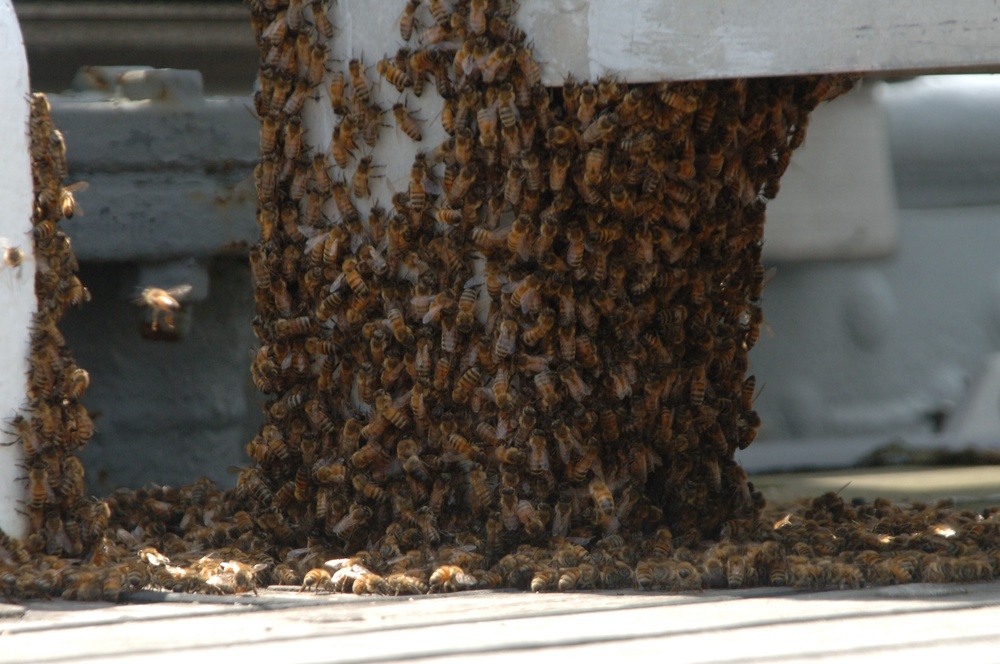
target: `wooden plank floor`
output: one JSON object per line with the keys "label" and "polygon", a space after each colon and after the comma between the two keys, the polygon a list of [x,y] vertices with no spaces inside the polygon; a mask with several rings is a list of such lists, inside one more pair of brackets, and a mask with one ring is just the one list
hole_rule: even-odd
{"label": "wooden plank floor", "polygon": [[[948,657],[957,661],[1000,661],[1000,586],[999,582],[955,585],[918,584],[847,591],[807,592],[782,589],[762,589],[679,594],[610,591],[557,594],[488,591],[410,598],[393,598],[299,593],[292,589],[266,589],[257,596],[213,597],[146,592],[136,594],[131,605],[36,600],[20,606],[0,604],[0,663],[45,662],[175,662],[182,657],[219,660],[299,662],[373,662],[439,660],[504,663],[516,655],[519,664],[545,661],[636,661],[668,658],[678,662],[745,662],[826,661],[877,662]],[[774,502],[836,490],[851,480],[844,497],[959,498],[959,502],[992,501],[1000,494],[1000,474],[995,467],[967,468],[852,470],[753,477]]]}
{"label": "wooden plank floor", "polygon": [[211,598],[142,592],[137,598],[148,602],[123,605],[38,600],[0,613],[0,661],[11,664],[25,662],[176,662],[181,657],[220,660],[300,662],[373,662],[455,659],[477,662],[505,661],[515,655],[519,662],[550,661],[558,649],[559,659],[595,661],[662,659],[667,652],[672,661],[706,662],[823,660],[880,661],[890,658],[941,656],[968,661],[996,659],[1000,646],[1000,582],[964,585],[918,584],[886,588],[812,593],[770,589],[676,595],[611,592],[556,594],[487,591],[414,598],[365,598],[348,595],[317,595],[269,589],[258,596]]}

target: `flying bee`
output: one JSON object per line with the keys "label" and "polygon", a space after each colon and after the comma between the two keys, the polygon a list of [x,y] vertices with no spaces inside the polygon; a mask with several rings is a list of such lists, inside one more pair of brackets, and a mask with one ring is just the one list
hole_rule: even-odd
{"label": "flying bee", "polygon": [[134,303],[138,305],[148,307],[152,313],[151,330],[156,331],[160,324],[160,318],[163,317],[163,323],[168,328],[173,329],[174,323],[174,315],[181,307],[180,300],[192,292],[192,285],[186,284],[168,289],[163,289],[155,287],[148,287],[144,289]]}
{"label": "flying bee", "polygon": [[419,125],[410,112],[403,103],[397,103],[393,105],[393,113],[398,127],[410,138],[415,142],[421,142],[423,138]]}
{"label": "flying bee", "polygon": [[89,182],[81,181],[60,189],[59,196],[59,208],[63,217],[67,219],[72,219],[74,215],[78,210],[82,213],[82,209],[79,208],[72,193],[85,191],[89,186]]}
{"label": "flying bee", "polygon": [[8,247],[4,249],[3,260],[8,267],[15,268],[20,268],[25,257],[25,252],[18,247]]}

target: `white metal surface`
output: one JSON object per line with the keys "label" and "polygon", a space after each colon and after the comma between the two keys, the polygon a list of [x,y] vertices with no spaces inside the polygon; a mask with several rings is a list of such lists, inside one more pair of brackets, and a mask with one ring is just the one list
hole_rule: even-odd
{"label": "white metal surface", "polygon": [[[20,31],[10,0],[0,0],[0,91],[0,180],[0,246],[0,338],[3,342],[0,346],[0,419],[7,419],[24,404],[31,317],[36,308],[34,289],[35,265],[31,243],[32,184],[28,142],[29,90],[28,69]],[[0,528],[10,536],[23,537],[27,534],[27,519],[17,511],[25,493],[25,483],[17,479],[27,474],[19,465],[23,460],[22,447],[17,444],[0,446]],[[9,248],[23,251],[24,261],[17,267],[1,260]],[[9,443],[13,439],[9,433],[1,433],[0,442]]]}
{"label": "white metal surface", "polygon": [[779,196],[768,204],[765,228],[764,260],[816,260],[869,258],[886,256],[898,248],[895,192],[885,109],[881,100],[887,83],[865,81],[850,93],[816,109],[811,116],[806,143],[793,153],[790,165],[782,178]]}

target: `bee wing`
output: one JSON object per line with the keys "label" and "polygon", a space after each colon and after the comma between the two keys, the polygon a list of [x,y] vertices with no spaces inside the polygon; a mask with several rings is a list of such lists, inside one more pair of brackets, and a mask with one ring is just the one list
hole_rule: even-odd
{"label": "bee wing", "polygon": [[479,286],[485,283],[485,274],[472,277],[465,282],[463,286],[465,288],[471,288]]}
{"label": "bee wing", "polygon": [[165,292],[172,297],[176,299],[181,299],[187,296],[193,290],[193,286],[189,284],[182,284],[166,290]]}
{"label": "bee wing", "polygon": [[80,181],[64,187],[64,190],[68,192],[81,192],[87,190],[90,186],[89,182],[85,181]]}

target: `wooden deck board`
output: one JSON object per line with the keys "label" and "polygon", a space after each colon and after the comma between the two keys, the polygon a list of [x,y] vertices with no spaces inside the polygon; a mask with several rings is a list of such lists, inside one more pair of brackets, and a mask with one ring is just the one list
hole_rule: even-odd
{"label": "wooden deck board", "polygon": [[125,605],[29,602],[24,617],[0,619],[0,651],[4,662],[175,661],[182,656],[269,659],[286,663],[315,661],[368,662],[454,658],[484,662],[514,654],[525,662],[551,657],[553,647],[566,656],[645,658],[673,653],[678,661],[747,661],[748,656],[770,661],[808,657],[873,657],[896,651],[958,649],[971,655],[999,645],[996,626],[1000,620],[1000,582],[968,585],[923,585],[851,591],[810,593],[770,589],[678,595],[604,592],[538,595],[518,592],[480,592],[420,598],[368,598],[339,595],[308,595],[268,590],[257,597],[229,598],[242,604],[173,601]]}

